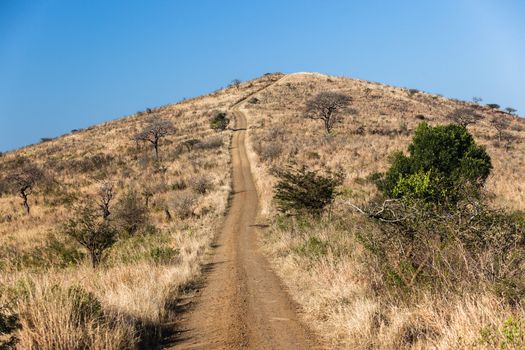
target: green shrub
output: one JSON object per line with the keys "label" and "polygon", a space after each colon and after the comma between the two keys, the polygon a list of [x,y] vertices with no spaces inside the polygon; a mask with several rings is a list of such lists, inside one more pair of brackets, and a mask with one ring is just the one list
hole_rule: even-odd
{"label": "green shrub", "polygon": [[19,317],[9,306],[5,305],[0,305],[0,350],[14,349],[16,347],[17,339],[14,334],[21,326],[19,322]]}
{"label": "green shrub", "polygon": [[217,112],[212,118],[210,121],[210,126],[213,130],[218,131],[224,131],[227,127],[230,121],[225,112]]}
{"label": "green shrub", "polygon": [[314,215],[320,215],[325,208],[333,202],[336,194],[336,187],[342,184],[342,174],[328,174],[324,176],[303,167],[298,169],[291,167],[281,170],[275,172],[279,179],[275,189],[275,194],[274,199],[280,212],[287,213],[291,212],[297,214],[302,213],[306,213]]}
{"label": "green shrub", "polygon": [[457,189],[470,185],[473,189],[482,187],[492,168],[491,159],[483,147],[476,144],[473,138],[464,126],[454,124],[433,127],[421,122],[409,147],[409,156],[397,151],[392,157],[390,168],[378,182],[380,188],[386,196],[393,198],[415,198],[437,203],[447,201],[456,202],[459,198]]}
{"label": "green shrub", "polygon": [[167,264],[171,263],[177,258],[179,254],[178,250],[171,247],[163,246],[165,247],[155,247],[150,250],[150,256],[155,263],[160,264]]}
{"label": "green shrub", "polygon": [[68,296],[72,303],[72,320],[80,326],[85,324],[90,321],[101,321],[103,318],[103,311],[101,302],[98,299],[93,293],[87,291],[79,286],[73,286],[68,289]]}
{"label": "green shrub", "polygon": [[372,268],[377,270],[383,277],[384,286],[388,286],[410,298],[425,290],[442,293],[449,292],[461,294],[467,291],[491,290],[509,303],[520,303],[525,297],[525,217],[523,213],[507,213],[502,210],[491,209],[483,198],[476,199],[466,194],[463,199],[451,206],[430,205],[425,200],[391,200],[384,202],[370,203],[366,210],[372,218],[372,226],[362,229],[356,236],[370,256],[367,260]]}

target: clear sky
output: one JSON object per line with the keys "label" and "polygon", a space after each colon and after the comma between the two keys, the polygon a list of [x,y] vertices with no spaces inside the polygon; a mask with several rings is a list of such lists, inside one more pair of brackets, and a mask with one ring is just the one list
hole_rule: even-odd
{"label": "clear sky", "polygon": [[468,100],[479,95],[485,102],[514,107],[525,116],[525,0],[360,0],[253,0],[114,1],[110,0],[0,0],[0,152],[39,141],[43,137],[53,137],[80,128],[156,106],[212,91],[227,84],[234,78],[245,80],[270,72],[314,71],[358,78],[418,89]]}

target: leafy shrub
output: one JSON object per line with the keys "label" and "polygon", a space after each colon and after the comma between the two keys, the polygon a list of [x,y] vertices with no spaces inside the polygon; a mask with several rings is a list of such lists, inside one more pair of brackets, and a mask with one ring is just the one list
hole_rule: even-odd
{"label": "leafy shrub", "polygon": [[210,126],[213,130],[218,131],[224,131],[227,127],[230,121],[225,112],[217,112],[212,118],[210,121]]}
{"label": "leafy shrub", "polygon": [[19,317],[9,306],[5,305],[0,305],[0,350],[6,350],[15,348],[17,342],[17,338],[13,333],[20,328]]}
{"label": "leafy shrub", "polygon": [[93,293],[87,291],[79,286],[71,286],[67,292],[72,304],[71,314],[73,322],[80,326],[85,324],[90,321],[101,321],[103,317],[103,311],[101,302],[98,299]]}
{"label": "leafy shrub", "polygon": [[115,211],[115,219],[119,227],[129,235],[133,235],[140,229],[146,225],[149,221],[148,210],[141,199],[137,192],[133,191],[128,191],[117,203]]}
{"label": "leafy shrub", "polygon": [[410,197],[427,200],[429,202],[458,201],[458,193],[457,189],[466,184],[476,188],[481,188],[492,169],[491,160],[484,147],[477,145],[473,138],[464,126],[454,124],[432,127],[425,123],[421,123],[418,127],[409,148],[409,157],[398,151],[392,157],[392,163],[390,168],[378,183],[381,190],[389,197],[395,198]]}
{"label": "leafy shrub", "polygon": [[153,261],[158,264],[167,264],[171,263],[177,258],[179,254],[179,250],[169,247],[156,247],[150,250],[150,255]]}
{"label": "leafy shrub", "polygon": [[326,206],[330,205],[334,200],[336,193],[335,189],[342,183],[342,174],[327,174],[326,176],[320,175],[317,172],[306,169],[304,166],[298,169],[291,167],[275,172],[279,179],[275,189],[276,192],[274,198],[277,204],[279,211],[287,213],[288,212],[300,213],[304,212],[315,215],[320,215]]}
{"label": "leafy shrub", "polygon": [[489,208],[484,199],[474,199],[472,195],[461,194],[462,200],[452,205],[434,206],[422,200],[391,200],[370,203],[367,211],[375,224],[359,232],[358,238],[376,262],[373,266],[382,274],[385,285],[393,287],[395,291],[413,297],[414,293],[429,290],[436,292],[448,291],[460,294],[473,289],[489,289],[510,302],[518,302],[525,297],[525,277],[523,267],[525,263],[525,216],[521,213],[509,213]]}

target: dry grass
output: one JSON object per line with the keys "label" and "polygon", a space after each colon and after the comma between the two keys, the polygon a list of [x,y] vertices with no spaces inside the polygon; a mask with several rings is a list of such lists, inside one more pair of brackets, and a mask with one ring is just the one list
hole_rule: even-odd
{"label": "dry grass", "polygon": [[[513,349],[523,348],[525,329],[523,323],[525,311],[521,306],[511,306],[491,291],[482,289],[460,295],[449,293],[443,295],[422,291],[403,299],[390,295],[388,289],[381,285],[381,278],[371,266],[370,258],[356,236],[372,228],[367,222],[347,209],[343,202],[348,199],[357,204],[365,203],[376,194],[376,187],[365,179],[372,173],[386,170],[389,156],[393,151],[406,150],[412,131],[423,120],[433,125],[447,123],[446,115],[458,107],[475,107],[484,119],[469,128],[478,143],[485,144],[495,166],[486,188],[494,194],[493,205],[511,210],[525,210],[525,190],[524,155],[525,123],[519,118],[478,106],[433,95],[356,80],[306,73],[286,76],[268,89],[256,95],[258,102],[243,105],[250,125],[249,155],[262,201],[262,215],[274,222],[263,238],[264,246],[278,273],[304,311],[304,318],[327,340],[331,348],[374,349],[490,349],[494,348]],[[290,161],[319,169],[342,169],[347,176],[343,188],[344,194],[334,207],[336,220],[310,223],[293,222],[277,217],[272,201],[275,179],[271,174],[272,167],[282,167]],[[302,111],[306,100],[321,91],[340,91],[352,96],[357,114],[347,115],[331,137],[326,136],[320,123],[302,118]],[[507,149],[496,141],[496,130],[489,125],[492,117],[510,119],[509,131],[518,138]]]}
{"label": "dry grass", "polygon": [[[174,317],[174,304],[187,287],[199,278],[201,264],[221,223],[230,190],[230,158],[229,149],[231,131],[216,133],[209,128],[209,119],[215,110],[227,110],[231,104],[270,83],[276,76],[265,77],[201,97],[153,109],[158,117],[172,122],[178,130],[160,141],[161,163],[155,163],[151,145],[137,143],[130,138],[146,125],[150,116],[145,112],[71,133],[50,141],[4,154],[0,159],[0,168],[8,172],[19,167],[16,162],[23,158],[43,168],[55,184],[49,188],[39,187],[30,197],[31,215],[26,217],[18,196],[6,194],[0,197],[0,304],[13,303],[23,325],[17,335],[21,349],[133,349],[153,343],[161,337],[162,327]],[[110,210],[128,190],[132,189],[142,196],[149,192],[148,214],[153,227],[144,227],[136,236],[128,237],[124,233],[106,255],[102,265],[95,270],[90,267],[83,249],[62,233],[61,225],[69,218],[72,206],[88,197],[95,198],[102,181],[112,182],[115,194]],[[191,150],[181,144],[190,139],[199,140]],[[100,305],[100,312],[84,305],[82,299],[89,305]],[[179,215],[181,201],[184,207],[184,215]]]}

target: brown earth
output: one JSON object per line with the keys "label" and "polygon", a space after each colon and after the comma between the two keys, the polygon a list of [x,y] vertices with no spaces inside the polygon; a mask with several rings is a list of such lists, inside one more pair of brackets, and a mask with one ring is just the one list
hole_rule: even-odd
{"label": "brown earth", "polygon": [[168,348],[173,349],[311,349],[317,347],[312,334],[299,320],[297,307],[290,298],[259,248],[256,230],[265,226],[257,223],[258,206],[259,201],[245,147],[247,123],[244,114],[237,109],[238,103],[231,111],[236,120],[232,141],[233,193],[230,207],[221,232],[216,241],[216,249],[205,270],[205,287],[189,303],[194,305],[181,319],[178,326],[179,332],[174,338]]}

